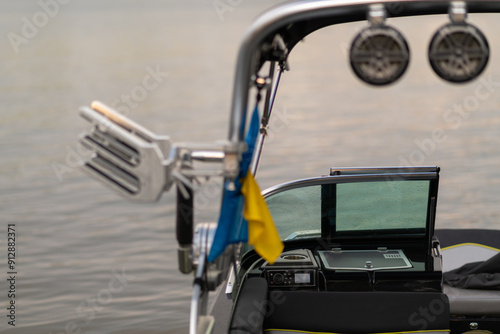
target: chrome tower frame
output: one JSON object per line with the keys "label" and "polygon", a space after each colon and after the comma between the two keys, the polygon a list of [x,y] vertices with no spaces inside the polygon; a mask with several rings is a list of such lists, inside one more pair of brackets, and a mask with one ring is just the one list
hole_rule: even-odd
{"label": "chrome tower frame", "polygon": [[[449,14],[452,3],[465,3],[468,13],[489,13],[500,12],[500,1],[494,0],[449,1],[429,0],[425,1],[407,0],[398,1],[354,0],[339,0],[309,1],[292,2],[279,5],[262,14],[247,31],[238,53],[231,108],[231,118],[228,139],[232,142],[243,142],[249,99],[249,92],[252,85],[252,79],[265,61],[274,60],[270,54],[263,51],[263,47],[270,43],[276,35],[280,35],[285,44],[285,56],[287,56],[296,44],[303,38],[315,31],[324,27],[342,23],[361,21],[366,20],[371,5],[383,5],[389,17],[402,17],[439,14]],[[451,13],[453,18],[460,15],[460,13]]]}

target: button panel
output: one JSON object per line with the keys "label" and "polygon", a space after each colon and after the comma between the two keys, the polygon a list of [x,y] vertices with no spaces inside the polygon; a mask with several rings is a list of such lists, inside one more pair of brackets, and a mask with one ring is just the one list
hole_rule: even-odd
{"label": "button panel", "polygon": [[289,288],[296,287],[316,287],[316,270],[310,269],[282,269],[280,270],[270,270],[266,271],[266,274],[269,287],[285,287]]}

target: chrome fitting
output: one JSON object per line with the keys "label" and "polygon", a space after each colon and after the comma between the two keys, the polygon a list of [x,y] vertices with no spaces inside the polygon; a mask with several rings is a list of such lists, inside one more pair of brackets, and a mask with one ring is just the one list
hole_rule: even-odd
{"label": "chrome fitting", "polygon": [[449,12],[449,16],[452,23],[464,23],[467,17],[467,9],[466,2],[462,1],[454,1],[450,3]]}
{"label": "chrome fitting", "polygon": [[387,13],[384,6],[381,4],[372,4],[374,5],[370,5],[368,15],[368,20],[371,24],[375,26],[379,26],[384,25],[385,21],[387,17]]}

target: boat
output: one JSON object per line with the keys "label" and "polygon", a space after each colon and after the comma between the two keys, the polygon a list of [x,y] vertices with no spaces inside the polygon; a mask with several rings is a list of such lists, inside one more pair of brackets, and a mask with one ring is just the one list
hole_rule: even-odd
{"label": "boat", "polygon": [[[488,39],[468,18],[468,13],[500,13],[500,0],[443,1],[303,0],[279,5],[262,14],[246,32],[238,54],[227,140],[214,143],[174,143],[168,136],[158,135],[100,102],[80,109],[81,116],[92,124],[81,137],[81,143],[95,153],[81,164],[84,171],[128,200],[139,202],[152,202],[174,187],[177,194],[177,232],[179,271],[194,276],[190,320],[190,334],[231,333],[452,333],[485,334],[500,333],[500,231],[492,229],[436,229],[436,210],[441,169],[437,166],[327,167],[324,175],[279,184],[261,192],[255,180],[281,76],[289,69],[288,56],[303,38],[325,27],[350,22],[365,21],[367,26],[354,36],[348,55],[353,74],[368,85],[396,85],[407,69],[411,53],[405,37],[387,21],[394,17],[442,15],[444,24],[431,39],[427,53],[431,69],[443,80],[457,84],[470,82],[481,76],[490,58]],[[194,191],[203,180],[220,178],[223,195],[218,222],[194,224]]]}

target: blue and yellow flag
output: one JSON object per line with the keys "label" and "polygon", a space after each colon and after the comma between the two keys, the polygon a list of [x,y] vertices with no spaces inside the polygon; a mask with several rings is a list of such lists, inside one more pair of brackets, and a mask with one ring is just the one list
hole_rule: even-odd
{"label": "blue and yellow flag", "polygon": [[266,203],[252,174],[248,171],[252,159],[260,125],[259,115],[257,105],[253,112],[248,132],[245,141],[247,145],[247,151],[242,154],[242,159],[238,178],[234,182],[234,188],[230,189],[227,181],[224,190],[222,205],[217,228],[208,259],[211,262],[224,252],[227,245],[242,242],[248,242],[255,247],[256,252],[269,262],[274,262],[284,248],[273,222]]}

